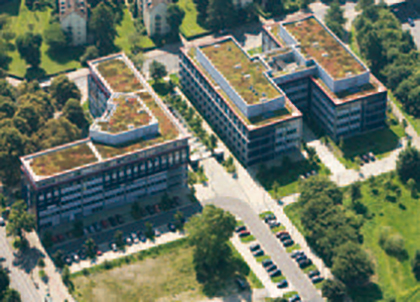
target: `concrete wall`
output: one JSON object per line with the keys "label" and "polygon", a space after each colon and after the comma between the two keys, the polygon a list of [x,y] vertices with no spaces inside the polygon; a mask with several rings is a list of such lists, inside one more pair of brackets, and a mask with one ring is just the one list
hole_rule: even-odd
{"label": "concrete wall", "polygon": [[109,145],[118,145],[132,141],[144,138],[148,138],[156,136],[159,132],[159,126],[157,122],[152,124],[148,125],[135,129],[113,134],[113,133],[106,132],[101,130],[98,127],[89,129],[89,134],[93,141],[103,143]]}

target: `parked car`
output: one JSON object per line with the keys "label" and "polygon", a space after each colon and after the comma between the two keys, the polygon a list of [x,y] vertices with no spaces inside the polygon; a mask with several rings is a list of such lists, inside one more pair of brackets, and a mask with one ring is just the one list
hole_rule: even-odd
{"label": "parked car", "polygon": [[288,247],[293,245],[294,243],[295,242],[291,239],[287,239],[289,240],[282,241],[284,247]]}
{"label": "parked car", "polygon": [[281,280],[278,284],[277,282],[277,288],[284,288],[288,287],[288,284],[287,280],[283,279],[285,280]]}
{"label": "parked car", "polygon": [[237,277],[239,278],[235,278],[235,282],[240,290],[246,290],[248,288],[248,284],[241,278]]}
{"label": "parked car", "polygon": [[369,163],[369,157],[366,155],[362,155],[362,159],[365,163]]}
{"label": "parked car", "polygon": [[251,233],[248,231],[243,231],[239,233],[239,237],[246,237],[250,235]]}
{"label": "parked car", "polygon": [[415,26],[415,24],[412,18],[409,17],[407,20],[410,26],[413,27]]}
{"label": "parked car", "polygon": [[296,258],[301,255],[304,255],[304,252],[300,250],[295,250],[294,252],[293,250],[290,254],[290,255],[292,258]]}
{"label": "parked car", "polygon": [[295,295],[291,297],[290,297],[288,301],[289,302],[300,302],[301,300],[300,296],[299,295]]}
{"label": "parked car", "polygon": [[124,219],[123,218],[120,214],[116,214],[115,217],[118,224],[122,224],[124,223]]}
{"label": "parked car", "polygon": [[264,255],[264,251],[260,249],[260,250],[255,251],[252,253],[254,257],[263,256]]}
{"label": "parked car", "polygon": [[0,217],[0,226],[5,226],[5,221],[3,217]]}
{"label": "parked car", "polygon": [[104,218],[103,220],[100,221],[102,222],[100,222],[103,229],[104,229],[108,228],[109,224],[108,223]]}
{"label": "parked car", "polygon": [[72,258],[69,256],[65,256],[64,259],[64,263],[65,261],[66,265],[70,266],[72,263]]}
{"label": "parked car", "polygon": [[368,155],[371,161],[375,161],[376,159],[374,154],[372,153],[374,152],[369,152],[369,154]]}
{"label": "parked car", "polygon": [[312,283],[314,283],[314,284],[322,282],[324,279],[324,278],[320,276],[316,276],[311,278]]}
{"label": "parked car", "polygon": [[273,263],[271,259],[266,259],[261,262],[263,267],[267,267],[271,265],[273,265]]}
{"label": "parked car", "polygon": [[133,243],[137,244],[138,242],[139,244],[139,240],[135,232],[134,232],[130,234],[132,235],[131,236]]}
{"label": "parked car", "polygon": [[133,242],[130,236],[127,236],[125,239],[126,244],[130,246],[131,246]]}
{"label": "parked car", "polygon": [[101,256],[102,255],[102,251],[98,249],[96,252],[97,257],[98,256]]}
{"label": "parked car", "polygon": [[277,270],[277,265],[273,264],[267,267],[265,267],[265,268],[267,272],[271,272]]}
{"label": "parked car", "polygon": [[0,257],[0,262],[5,262],[6,260],[6,258],[4,257]]}
{"label": "parked car", "polygon": [[282,224],[281,223],[275,220],[273,220],[268,223],[268,224],[271,229],[278,227]]}
{"label": "parked car", "polygon": [[277,277],[282,275],[282,272],[278,269],[275,270],[270,273],[269,274],[270,278]]}
{"label": "parked car", "polygon": [[154,229],[155,237],[160,237],[161,233],[158,229]]}
{"label": "parked car", "polygon": [[308,274],[309,278],[313,278],[313,277],[321,275],[319,274],[321,273],[317,270],[311,270],[313,271],[309,271]]}
{"label": "parked car", "polygon": [[246,226],[244,225],[240,226],[239,226],[235,228],[235,232],[238,233],[239,233],[246,230]]}
{"label": "parked car", "polygon": [[279,238],[281,242],[284,242],[288,240],[291,240],[291,238],[289,234],[286,234],[280,237]]}
{"label": "parked car", "polygon": [[254,244],[252,244],[249,248],[251,252],[261,249],[260,244],[256,243]]}
{"label": "parked car", "polygon": [[86,250],[84,249],[82,249],[78,251],[78,255],[81,260],[85,260],[87,256]]}
{"label": "parked car", "polygon": [[116,243],[111,243],[110,247],[111,245],[111,250],[113,250],[115,252],[119,251],[118,250]]}
{"label": "parked car", "polygon": [[81,260],[80,259],[77,253],[72,253],[71,258],[72,256],[72,262],[73,260],[76,264],[77,263]]}
{"label": "parked car", "polygon": [[176,228],[174,224],[172,223],[168,223],[167,228],[168,226],[169,231],[174,232],[176,232]]}
{"label": "parked car", "polygon": [[139,241],[144,242],[142,243],[146,242],[147,238],[146,237],[143,233],[142,231],[139,231],[138,230],[137,235],[139,239]]}
{"label": "parked car", "polygon": [[299,255],[299,256],[294,259],[298,262],[306,259],[307,259],[307,256],[305,255]]}
{"label": "parked car", "polygon": [[155,203],[154,208],[156,212],[156,213],[160,213],[161,211],[158,204],[156,204]]}
{"label": "parked car", "polygon": [[276,237],[279,238],[282,236],[287,235],[288,235],[290,234],[286,231],[280,231],[276,233]]}
{"label": "parked car", "polygon": [[311,265],[312,263],[311,259],[308,258],[300,261],[298,261],[299,268],[300,267],[302,269],[307,267]]}
{"label": "parked car", "polygon": [[268,215],[264,216],[264,221],[267,223],[272,220],[275,220],[276,218],[277,217],[273,214],[266,214]]}
{"label": "parked car", "polygon": [[118,224],[117,223],[114,217],[112,217],[112,216],[108,218],[108,220],[111,226],[114,227]]}

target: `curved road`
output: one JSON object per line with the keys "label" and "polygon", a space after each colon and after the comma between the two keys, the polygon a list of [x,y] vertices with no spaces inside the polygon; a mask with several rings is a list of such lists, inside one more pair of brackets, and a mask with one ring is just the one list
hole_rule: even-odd
{"label": "curved road", "polygon": [[276,238],[251,207],[248,203],[236,198],[225,196],[219,196],[212,199],[206,200],[201,203],[206,204],[213,204],[226,210],[238,216],[246,224],[248,228],[258,241],[264,250],[273,260],[275,262],[286,277],[294,286],[297,290],[303,301],[318,302],[324,301],[323,299],[309,279],[292,259]]}

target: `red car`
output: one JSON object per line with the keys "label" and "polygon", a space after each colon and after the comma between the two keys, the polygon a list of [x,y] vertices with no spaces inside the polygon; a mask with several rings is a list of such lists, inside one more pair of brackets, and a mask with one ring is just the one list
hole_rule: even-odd
{"label": "red car", "polygon": [[99,250],[97,250],[96,254],[98,255],[96,256],[101,256],[102,254],[103,253]]}
{"label": "red car", "polygon": [[251,233],[248,231],[243,231],[239,233],[239,237],[246,237],[250,235]]}

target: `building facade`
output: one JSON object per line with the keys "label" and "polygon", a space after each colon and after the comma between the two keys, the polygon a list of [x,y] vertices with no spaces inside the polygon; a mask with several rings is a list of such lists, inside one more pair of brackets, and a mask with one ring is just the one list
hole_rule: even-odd
{"label": "building facade", "polygon": [[61,27],[71,38],[71,42],[73,46],[86,44],[87,40],[87,30],[88,14],[85,0],[58,0],[59,12],[59,18]]}
{"label": "building facade", "polygon": [[166,20],[167,14],[167,6],[173,2],[169,0],[138,0],[139,12],[143,14],[143,19],[148,35],[152,37],[155,36],[161,36],[165,35],[169,33],[171,29]]}
{"label": "building facade", "polygon": [[[89,62],[90,71],[89,82],[90,98],[95,98],[96,103],[105,102],[104,106],[96,108],[97,117],[90,129],[90,138],[22,157],[22,192],[30,210],[36,215],[38,228],[45,228],[76,220],[100,211],[136,201],[142,197],[158,193],[173,188],[186,186],[187,174],[187,166],[189,158],[188,135],[148,84],[123,53]],[[98,108],[104,108],[101,115]],[[106,93],[110,98],[102,98]],[[97,94],[100,90],[105,94]]]}

